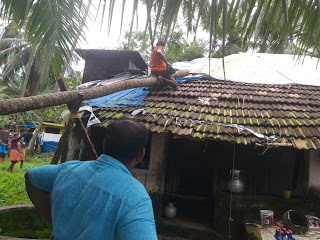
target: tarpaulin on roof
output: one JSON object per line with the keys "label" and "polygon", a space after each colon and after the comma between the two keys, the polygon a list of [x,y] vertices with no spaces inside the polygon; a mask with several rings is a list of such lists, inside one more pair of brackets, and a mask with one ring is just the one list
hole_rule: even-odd
{"label": "tarpaulin on roof", "polygon": [[140,105],[149,92],[146,88],[137,88],[129,89],[118,92],[105,96],[98,98],[92,99],[86,102],[90,105],[98,107],[125,107],[136,106]]}
{"label": "tarpaulin on roof", "polygon": [[[137,106],[141,105],[142,102],[149,92],[150,88],[146,88],[142,87],[141,88],[137,88],[129,89],[118,92],[102,97],[89,100],[87,102],[89,105],[97,107],[128,107]],[[177,78],[177,83],[180,84],[184,82],[189,81],[200,80],[202,75],[198,75],[196,76],[186,77],[178,79]]]}
{"label": "tarpaulin on roof", "polygon": [[[225,58],[225,68],[226,80],[250,83],[273,84],[298,84],[320,86],[320,67],[317,68],[319,58],[312,58],[308,56],[297,61],[297,56],[285,54],[249,53],[240,53],[227,56]],[[177,62],[173,63],[173,67],[177,69],[187,69],[193,73],[204,73],[209,75],[209,58],[199,58],[188,62]],[[210,71],[210,76],[224,81],[223,67],[221,58],[211,58]]]}

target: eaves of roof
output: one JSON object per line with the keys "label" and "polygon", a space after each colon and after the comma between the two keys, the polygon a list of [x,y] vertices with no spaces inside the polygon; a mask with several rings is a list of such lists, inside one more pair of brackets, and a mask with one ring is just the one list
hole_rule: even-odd
{"label": "eaves of roof", "polygon": [[[201,139],[225,141],[233,143],[249,145],[263,145],[292,147],[300,149],[320,149],[320,87],[295,85],[278,85],[254,84],[215,80],[198,80],[179,85],[177,89],[168,88],[151,91],[139,107],[121,108],[99,108],[94,111],[101,122],[100,126],[106,127],[110,121],[124,116],[136,119],[152,131],[157,133],[170,132],[176,135]],[[145,115],[131,116],[133,111],[142,108],[146,109]]]}

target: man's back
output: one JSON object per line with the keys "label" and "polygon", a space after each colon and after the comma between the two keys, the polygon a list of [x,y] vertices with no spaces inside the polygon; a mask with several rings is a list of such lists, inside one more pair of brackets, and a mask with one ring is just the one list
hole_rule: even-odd
{"label": "man's back", "polygon": [[29,172],[30,182],[37,188],[46,191],[51,192],[53,234],[56,240],[63,239],[156,239],[155,227],[151,201],[144,187],[135,179],[131,175],[127,168],[120,162],[106,155],[102,155],[95,161],[83,162],[75,161],[71,161],[58,166],[44,166],[45,169],[34,169]]}

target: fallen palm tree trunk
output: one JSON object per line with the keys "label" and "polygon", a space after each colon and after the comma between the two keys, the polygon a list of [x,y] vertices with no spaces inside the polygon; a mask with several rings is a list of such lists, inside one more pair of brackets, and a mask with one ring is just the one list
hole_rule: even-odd
{"label": "fallen palm tree trunk", "polygon": [[124,80],[124,81],[112,83],[109,85],[104,86],[91,89],[81,90],[77,90],[46,94],[28,97],[0,100],[0,115],[4,115],[27,111],[60,105],[66,104],[70,104],[80,98],[80,95],[83,95],[84,100],[87,100],[104,96],[123,90],[139,87],[144,87],[153,86],[157,84],[157,79],[154,77],[148,77],[150,78]]}
{"label": "fallen palm tree trunk", "polygon": [[[91,89],[77,90],[46,94],[28,97],[0,100],[0,115],[4,115],[27,111],[49,107],[66,104],[70,104],[80,98],[80,95],[83,95],[83,99],[87,100],[104,96],[123,90],[132,88],[153,86],[157,85],[157,77],[147,77],[149,78],[134,79],[130,79],[112,83],[108,85],[95,88]],[[187,76],[188,71],[184,71]]]}

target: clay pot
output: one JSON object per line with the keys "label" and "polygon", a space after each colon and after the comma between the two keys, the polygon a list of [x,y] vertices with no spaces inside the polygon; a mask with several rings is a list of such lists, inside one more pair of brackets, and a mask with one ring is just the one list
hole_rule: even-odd
{"label": "clay pot", "polygon": [[176,217],[177,209],[173,204],[172,202],[167,202],[169,203],[165,206],[164,211],[164,216],[169,218],[173,218]]}
{"label": "clay pot", "polygon": [[[234,193],[239,193],[243,192],[244,188],[244,184],[240,178],[240,170],[235,170],[237,169],[230,171],[231,179],[228,184],[228,189]],[[232,177],[232,172],[234,172],[233,176]]]}

